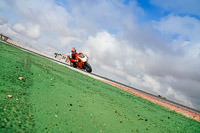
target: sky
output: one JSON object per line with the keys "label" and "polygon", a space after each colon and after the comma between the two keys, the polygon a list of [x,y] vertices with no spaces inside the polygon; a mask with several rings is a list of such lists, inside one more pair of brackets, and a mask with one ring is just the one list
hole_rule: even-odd
{"label": "sky", "polygon": [[162,96],[172,101],[200,110],[200,36],[200,0],[106,0],[17,0],[0,0],[0,33],[7,35],[14,40],[41,51],[46,54],[51,55],[56,52],[59,53],[68,53],[73,47],[89,56],[89,62],[93,68],[93,72],[153,94]]}

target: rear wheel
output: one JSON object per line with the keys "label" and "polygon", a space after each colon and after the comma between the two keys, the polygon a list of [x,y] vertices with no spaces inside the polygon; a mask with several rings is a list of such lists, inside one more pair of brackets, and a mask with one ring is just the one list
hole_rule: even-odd
{"label": "rear wheel", "polygon": [[92,71],[92,69],[90,65],[86,62],[84,64],[84,68],[85,68],[87,72],[91,73]]}

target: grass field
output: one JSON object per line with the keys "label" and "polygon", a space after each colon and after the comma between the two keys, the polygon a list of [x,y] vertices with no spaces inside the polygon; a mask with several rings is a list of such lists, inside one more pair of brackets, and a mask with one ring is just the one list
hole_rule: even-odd
{"label": "grass field", "polygon": [[[179,114],[166,109],[141,98],[135,96],[116,88],[84,75],[48,60],[26,52],[0,42],[0,133],[7,132],[27,132],[70,133],[70,132],[75,133],[82,132],[87,133],[96,133],[100,132],[113,133],[126,133],[130,132],[151,133],[175,133],[177,132],[182,133],[187,132],[192,133],[196,133],[200,132],[200,123]],[[19,81],[18,77],[23,77],[23,79]],[[7,96],[12,94],[12,99]]]}

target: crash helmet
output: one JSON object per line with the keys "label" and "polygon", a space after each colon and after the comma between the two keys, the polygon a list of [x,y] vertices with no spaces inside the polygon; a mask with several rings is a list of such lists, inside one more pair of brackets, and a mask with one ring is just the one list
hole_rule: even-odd
{"label": "crash helmet", "polygon": [[71,51],[73,53],[77,52],[75,51],[77,50],[73,47]]}

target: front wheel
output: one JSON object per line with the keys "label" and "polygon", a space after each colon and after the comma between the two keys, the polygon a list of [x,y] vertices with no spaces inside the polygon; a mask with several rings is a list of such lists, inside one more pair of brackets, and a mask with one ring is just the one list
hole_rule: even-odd
{"label": "front wheel", "polygon": [[84,68],[85,68],[87,72],[91,73],[92,71],[92,69],[90,65],[86,62],[84,64]]}

